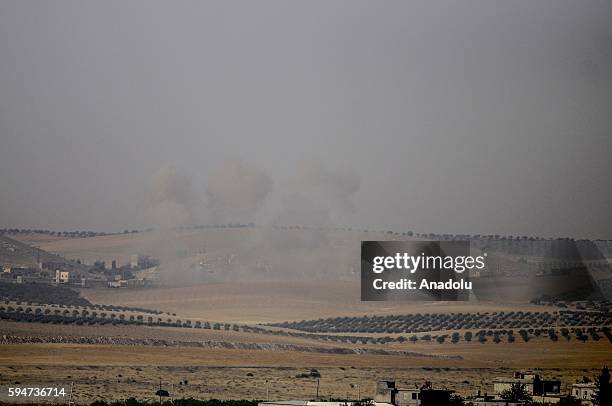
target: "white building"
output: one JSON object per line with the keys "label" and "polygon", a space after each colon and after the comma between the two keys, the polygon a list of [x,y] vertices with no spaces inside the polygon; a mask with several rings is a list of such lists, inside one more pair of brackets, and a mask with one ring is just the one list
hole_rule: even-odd
{"label": "white building", "polygon": [[139,266],[139,262],[140,258],[139,254],[132,254],[130,258],[130,266],[132,269],[140,267]]}

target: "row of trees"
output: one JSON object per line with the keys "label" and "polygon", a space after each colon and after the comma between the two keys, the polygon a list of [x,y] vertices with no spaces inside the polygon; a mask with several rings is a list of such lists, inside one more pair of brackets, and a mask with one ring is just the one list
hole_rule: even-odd
{"label": "row of trees", "polygon": [[[448,340],[452,343],[457,343],[462,340],[466,342],[476,341],[480,343],[491,341],[497,344],[505,340],[509,343],[513,343],[517,341],[516,337],[513,330],[481,330],[475,333],[468,331],[461,335],[458,331],[451,334],[436,335],[432,336],[427,334],[420,337],[413,335],[408,338],[408,341],[415,343],[419,341],[436,341],[439,343],[443,343]],[[594,341],[599,341],[602,337],[599,332],[608,339],[612,344],[612,332],[610,328],[606,326],[601,328],[596,327],[569,329],[561,329],[561,335],[569,342],[574,334],[576,340],[584,342],[590,339]],[[524,329],[519,330],[518,335],[523,342],[528,342],[534,337],[547,337],[554,342],[559,341],[559,332],[552,328],[547,330],[537,329],[524,330]],[[393,341],[403,342],[407,340],[401,336]]]}
{"label": "row of trees", "polygon": [[[527,241],[531,242],[538,241],[577,242],[590,241],[607,242],[607,240],[591,240],[577,239],[566,237],[544,237],[520,235],[480,234],[475,234],[423,233],[411,231],[377,230],[361,229],[349,227],[338,227],[334,228],[324,227],[311,227],[304,225],[274,225],[273,228],[285,230],[309,230],[313,229],[329,231],[367,232],[377,232],[393,235],[422,238],[436,240],[482,240],[505,241]],[[58,235],[72,235],[101,236],[116,233],[108,233],[99,231],[85,230],[69,230],[63,231],[35,228],[1,228],[0,234],[35,234]],[[256,224],[252,222],[247,223],[231,223],[221,224],[199,225],[188,227],[179,227],[179,229],[204,229],[227,228],[255,228]],[[140,230],[132,229],[125,229],[122,233],[136,233]],[[153,231],[155,228],[148,228],[143,231]]]}
{"label": "row of trees", "polygon": [[[71,296],[70,300],[61,300],[67,302],[75,302],[80,304],[75,304],[51,303],[51,305],[55,305],[60,308],[78,309],[85,310],[114,311],[116,312],[123,311],[137,312],[153,314],[164,314],[164,312],[159,310],[144,308],[129,306],[103,305],[104,304],[92,304],[84,299],[82,300],[84,301],[78,300],[78,293],[75,301]],[[2,299],[4,304],[9,305],[14,302],[18,306],[24,305],[29,306],[47,306],[49,305],[33,301],[23,300],[16,299],[13,296],[13,300],[6,298]],[[66,288],[61,289],[66,289],[70,292],[75,292]],[[165,313],[170,315],[170,311]]]}
{"label": "row of trees", "polygon": [[543,328],[550,328],[558,326],[570,327],[585,326],[612,326],[612,313],[576,311],[568,310],[556,312],[499,312],[487,313],[414,314],[402,315],[342,317],[275,323],[272,326],[317,333],[335,333],[339,332],[356,333],[387,333],[391,334],[428,332],[435,331],[477,329],[513,329],[538,327]]}
{"label": "row of trees", "polygon": [[235,324],[225,323],[213,323],[206,321],[199,321],[185,320],[174,318],[149,316],[138,314],[90,311],[86,309],[80,310],[75,309],[45,308],[25,306],[0,305],[0,318],[8,320],[45,323],[60,324],[93,325],[123,324],[130,325],[152,325],[166,327],[173,327],[196,328],[219,330],[246,331],[249,327]]}
{"label": "row of trees", "polygon": [[503,341],[513,343],[520,339],[524,342],[529,342],[532,338],[547,337],[554,342],[562,339],[566,341],[574,340],[585,342],[590,340],[597,341],[605,337],[612,343],[612,333],[609,326],[573,327],[553,328],[505,329],[481,329],[474,333],[470,330],[461,333],[456,331],[448,334],[399,336],[374,336],[309,333],[298,331],[272,330],[260,327],[227,323],[185,320],[180,319],[174,314],[170,317],[150,313],[118,312],[114,306],[94,307],[58,307],[15,304],[6,301],[0,308],[0,314],[4,318],[14,320],[46,323],[87,325],[102,324],[134,324],[236,331],[283,336],[288,336],[351,344],[386,344],[392,342],[437,342],[441,344],[448,341],[455,344],[460,341],[484,343],[488,342],[499,343]]}
{"label": "row of trees", "polygon": [[0,230],[0,235],[15,235],[22,234],[27,235],[34,234],[38,234],[62,237],[71,238],[80,238],[93,237],[107,235],[107,233],[103,232],[99,232],[84,230],[62,231],[58,231],[46,229],[35,229],[5,228]]}
{"label": "row of trees", "polygon": [[[168,327],[199,328],[216,330],[237,331],[282,336],[287,336],[350,344],[385,344],[393,342],[436,342],[440,344],[447,342],[455,344],[461,341],[482,343],[491,342],[498,344],[504,341],[512,344],[518,340],[514,330],[480,330],[476,332],[467,331],[462,334],[458,332],[433,335],[427,334],[420,336],[414,334],[410,337],[402,336],[385,336],[381,337],[325,334],[313,334],[296,331],[270,330],[260,327],[227,323],[185,320],[157,315],[150,315],[97,311],[89,309],[77,309],[7,305],[0,305],[0,317],[11,320],[33,322],[61,324],[93,325],[120,324],[149,325]],[[549,329],[522,329],[518,331],[518,337],[524,342],[529,342],[532,338],[547,337],[554,342],[562,338],[567,341],[574,339],[583,342],[590,340],[597,341],[605,337],[612,343],[612,330],[607,326],[602,327]]]}

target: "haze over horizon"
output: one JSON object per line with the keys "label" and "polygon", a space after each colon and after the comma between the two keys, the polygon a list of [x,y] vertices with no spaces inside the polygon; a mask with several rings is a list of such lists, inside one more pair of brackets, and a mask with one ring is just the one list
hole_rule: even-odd
{"label": "haze over horizon", "polygon": [[612,158],[612,2],[543,1],[539,2],[478,1],[454,2],[282,1],[132,2],[30,2],[0,1],[0,227],[115,230],[240,221],[312,225],[331,225],[424,232],[612,238]]}

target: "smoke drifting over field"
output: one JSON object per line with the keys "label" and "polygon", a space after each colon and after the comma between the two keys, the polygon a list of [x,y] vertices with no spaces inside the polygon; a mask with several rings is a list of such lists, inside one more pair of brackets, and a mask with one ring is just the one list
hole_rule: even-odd
{"label": "smoke drifting over field", "polygon": [[[330,229],[351,224],[351,216],[353,212],[353,197],[359,190],[361,177],[355,172],[333,170],[320,165],[303,166],[298,170],[290,187],[279,197],[280,201],[276,211],[271,212],[267,225],[309,227],[307,231],[279,232],[270,227],[264,228],[257,243],[259,248],[283,253],[274,258],[276,269],[293,270],[297,276],[315,275],[327,272],[345,276],[346,271],[355,267],[358,256],[358,243],[352,249],[346,245],[341,245],[333,250],[330,246]],[[340,262],[334,262],[334,269],[330,270],[330,262],[325,263],[332,257]],[[297,268],[295,264],[301,264]]]}
{"label": "smoke drifting over field", "polygon": [[361,186],[361,178],[355,171],[334,171],[329,169],[324,166],[316,166],[307,174],[306,181],[310,183],[315,192],[325,198],[333,209],[344,210],[351,210],[355,207],[353,199],[355,195],[359,190]]}
{"label": "smoke drifting over field", "polygon": [[184,226],[193,224],[194,216],[193,210],[197,203],[193,192],[191,178],[177,173],[175,169],[168,166],[159,169],[151,178],[149,188],[149,204],[146,210],[147,221],[150,226],[157,228],[168,228]]}
{"label": "smoke drifting over field", "polygon": [[214,225],[256,223],[260,225],[293,225],[311,227],[330,227],[351,224],[345,220],[354,212],[354,197],[360,189],[361,183],[360,175],[355,171],[333,170],[323,166],[314,166],[295,168],[295,173],[283,188],[274,190],[274,180],[263,168],[238,160],[228,160],[211,170],[206,183],[200,191],[195,186],[191,176],[177,173],[175,168],[168,166],[161,167],[157,172],[153,174],[149,183],[148,202],[145,210],[148,226],[160,229],[189,226],[205,223]]}
{"label": "smoke drifting over field", "polygon": [[[153,174],[148,186],[148,202],[145,210],[148,225],[156,231],[145,235],[141,242],[141,251],[150,253],[160,261],[160,280],[166,285],[184,285],[214,279],[251,278],[313,278],[332,272],[338,277],[346,277],[350,269],[354,269],[358,258],[357,239],[353,245],[341,244],[332,249],[329,229],[346,224],[341,222],[353,211],[353,198],[360,188],[360,176],[356,171],[334,170],[318,164],[298,167],[290,180],[280,188],[274,188],[275,181],[263,168],[240,160],[228,160],[211,170],[206,183],[199,188],[192,180],[193,174],[180,174],[174,167],[164,166]],[[180,228],[189,228],[198,224],[218,225],[254,223],[259,226],[255,229],[249,229],[220,248],[208,250],[204,239],[200,246],[189,245],[177,236]],[[279,231],[276,227],[297,226],[293,231]]]}
{"label": "smoke drifting over field", "polygon": [[301,167],[293,178],[288,188],[279,196],[280,202],[277,212],[273,213],[270,220],[273,224],[284,225],[295,225],[315,227],[329,227],[335,225],[346,225],[346,220],[353,212],[354,205],[353,198],[360,188],[360,175],[354,171],[344,170],[332,170],[324,166],[309,165],[308,167]]}
{"label": "smoke drifting over field", "polygon": [[233,160],[224,162],[220,168],[212,171],[206,186],[206,202],[210,218],[212,223],[239,223],[252,221],[259,210],[273,189],[273,181],[264,170],[252,166],[240,161]]}

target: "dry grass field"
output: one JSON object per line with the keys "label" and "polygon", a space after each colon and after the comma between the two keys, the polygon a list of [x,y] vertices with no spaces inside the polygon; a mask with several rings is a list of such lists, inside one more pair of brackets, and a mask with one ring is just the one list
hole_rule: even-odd
{"label": "dry grass field", "polygon": [[542,311],[544,307],[523,303],[485,303],[433,302],[414,303],[360,302],[358,283],[342,281],[312,282],[216,282],[186,287],[172,287],[136,290],[84,289],[80,293],[93,303],[111,303],[117,305],[157,309],[167,312],[175,312],[186,317],[233,322],[252,323],[275,322],[289,320],[313,319],[340,316],[357,316],[367,314],[435,313],[456,312],[501,311]]}
{"label": "dry grass field", "polygon": [[[0,384],[19,383],[23,384],[75,382],[78,401],[87,402],[100,398],[122,398],[133,396],[143,399],[150,399],[160,376],[169,385],[174,385],[174,397],[191,396],[202,398],[265,398],[266,379],[270,386],[270,397],[274,399],[313,398],[316,382],[312,379],[295,377],[311,368],[316,368],[321,374],[321,394],[325,397],[343,397],[352,393],[351,385],[359,385],[364,395],[371,395],[375,379],[394,378],[404,386],[430,379],[439,385],[467,394],[478,389],[491,390],[491,379],[496,376],[507,376],[515,370],[534,370],[548,377],[559,377],[566,386],[584,375],[592,375],[604,364],[612,363],[612,352],[607,341],[580,343],[574,341],[552,343],[545,338],[523,343],[443,343],[392,344],[384,348],[415,352],[414,356],[330,354],[296,351],[278,351],[198,348],[177,346],[167,347],[78,344],[8,344],[0,346]],[[98,326],[94,327],[37,325],[27,323],[1,322],[3,334],[53,336],[59,335],[81,337],[92,335],[159,338],[189,341],[214,340],[233,342],[273,342],[320,346],[341,345],[317,342],[301,338],[281,337],[232,332],[170,328]]]}
{"label": "dry grass field", "polygon": [[88,402],[100,398],[124,398],[130,396],[150,400],[160,376],[168,386],[173,385],[174,397],[191,396],[202,398],[265,398],[266,380],[270,386],[270,397],[274,399],[313,398],[316,381],[295,376],[314,367],[321,373],[321,396],[329,397],[355,396],[350,385],[359,385],[364,396],[371,396],[375,379],[393,378],[405,386],[431,379],[438,386],[452,388],[466,395],[478,389],[491,390],[491,379],[496,376],[507,376],[514,370],[532,369],[548,377],[559,377],[566,386],[584,375],[593,375],[602,364],[611,361],[609,343],[555,343],[543,342],[520,344],[430,344],[414,345],[411,349],[435,354],[460,355],[462,359],[360,355],[339,355],[275,351],[259,351],[170,347],[166,348],[148,347],[51,344],[7,345],[0,346],[0,384],[20,382],[21,384],[75,382],[77,401]]}
{"label": "dry grass field", "polygon": [[[52,325],[1,321],[0,326],[3,334],[49,337],[57,336],[76,337],[92,337],[97,336],[164,339],[188,342],[209,341],[240,343],[273,343],[320,347],[381,349],[413,352],[414,356],[356,354],[317,354],[292,351],[293,355],[278,358],[268,354],[282,351],[253,351],[253,356],[249,358],[257,366],[270,366],[267,362],[280,366],[296,365],[297,360],[303,359],[305,368],[315,357],[321,365],[329,365],[327,359],[342,358],[347,366],[386,365],[393,367],[409,364],[416,366],[488,368],[495,366],[511,368],[588,368],[612,361],[612,351],[610,343],[606,340],[581,342],[575,340],[552,342],[547,338],[535,338],[526,343],[518,341],[514,343],[503,342],[496,344],[491,341],[481,344],[476,342],[466,343],[462,341],[456,344],[448,342],[440,344],[434,342],[394,343],[385,345],[333,343],[298,337],[279,336],[241,332],[159,327],[131,326],[94,326]],[[167,358],[162,357],[155,361],[163,364],[172,363],[172,359],[187,363],[210,366],[221,366],[214,355],[216,350],[183,347],[179,348],[167,347],[162,349],[175,353]],[[129,364],[133,360],[120,357],[122,350],[107,350],[97,355],[93,345],[75,345],[80,348],[79,354],[90,354],[91,358],[71,358],[66,352],[66,362],[88,363]],[[16,362],[18,355],[12,351],[21,346],[11,344],[0,347],[0,362],[5,364],[12,359]],[[45,357],[51,357],[51,352],[33,350],[32,356],[22,359],[21,363],[36,363]],[[248,362],[240,356],[233,358],[226,354],[227,366],[249,366]],[[134,346],[134,354],[164,354],[157,349],[149,350],[147,346]],[[196,358],[186,354],[183,359],[181,355],[192,352],[202,354]],[[34,348],[45,348],[48,344],[30,345]],[[232,350],[227,354],[239,354],[242,350]],[[107,346],[112,349],[119,346]],[[63,362],[58,358],[54,362]]]}

